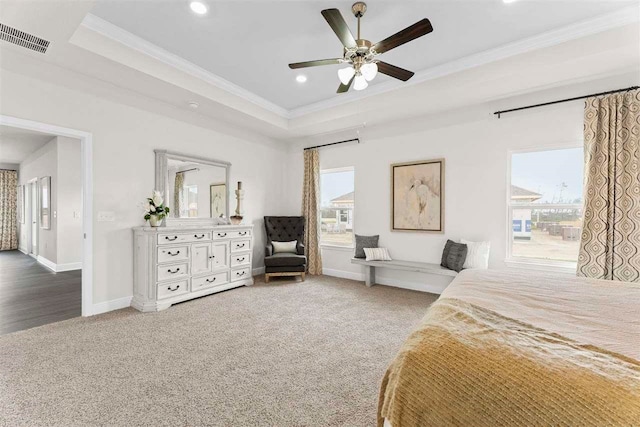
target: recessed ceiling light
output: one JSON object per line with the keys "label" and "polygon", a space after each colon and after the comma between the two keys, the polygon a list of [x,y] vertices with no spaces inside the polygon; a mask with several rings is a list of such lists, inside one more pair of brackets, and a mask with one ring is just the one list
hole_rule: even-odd
{"label": "recessed ceiling light", "polygon": [[194,101],[190,101],[189,103],[188,101],[188,106],[192,109],[196,109],[200,106],[199,105],[198,103]]}
{"label": "recessed ceiling light", "polygon": [[190,3],[190,7],[193,12],[200,15],[203,15],[207,13],[208,9],[207,5],[202,2],[198,1],[193,1],[191,2]]}
{"label": "recessed ceiling light", "polygon": [[300,75],[296,76],[296,81],[300,83],[303,83],[307,81],[307,77],[304,75]]}

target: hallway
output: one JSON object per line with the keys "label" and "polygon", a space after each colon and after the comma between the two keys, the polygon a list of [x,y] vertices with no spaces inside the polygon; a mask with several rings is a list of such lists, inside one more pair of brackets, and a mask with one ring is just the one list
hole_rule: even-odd
{"label": "hallway", "polygon": [[81,270],[55,273],[40,264],[33,258],[17,250],[0,252],[0,335],[72,318],[81,316]]}

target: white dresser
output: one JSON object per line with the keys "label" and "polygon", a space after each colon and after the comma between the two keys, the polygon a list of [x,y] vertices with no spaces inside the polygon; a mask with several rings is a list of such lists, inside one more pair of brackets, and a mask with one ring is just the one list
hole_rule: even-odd
{"label": "white dresser", "polygon": [[253,284],[252,271],[253,225],[223,225],[215,226],[134,227],[134,294],[131,306],[143,312],[163,310],[176,303],[241,286]]}

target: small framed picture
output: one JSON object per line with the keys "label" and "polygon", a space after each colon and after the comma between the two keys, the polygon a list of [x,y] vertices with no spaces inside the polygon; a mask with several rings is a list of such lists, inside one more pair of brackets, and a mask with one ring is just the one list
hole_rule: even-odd
{"label": "small framed picture", "polygon": [[51,185],[51,176],[40,178],[40,229],[51,229]]}
{"label": "small framed picture", "polygon": [[444,233],[444,158],[395,164],[391,165],[391,225],[392,231],[414,231],[438,233]]}
{"label": "small framed picture", "polygon": [[210,184],[210,218],[220,218],[221,215],[227,216],[226,207],[227,206],[226,199],[227,196],[226,185],[225,183],[219,183],[215,184]]}

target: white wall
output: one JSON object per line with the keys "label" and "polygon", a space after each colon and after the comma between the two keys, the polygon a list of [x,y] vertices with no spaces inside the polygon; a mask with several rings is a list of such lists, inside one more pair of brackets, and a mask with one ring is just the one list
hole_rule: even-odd
{"label": "white wall", "polygon": [[[53,213],[56,212],[58,204],[57,200],[58,192],[57,188],[58,182],[58,169],[57,138],[55,137],[45,145],[27,157],[27,158],[20,163],[19,184],[25,185],[31,180],[35,178],[39,179],[47,176],[51,176],[51,184],[50,229],[46,229],[40,228],[40,218],[35,218],[39,229],[38,234],[38,255],[53,263],[57,263],[57,237],[58,233],[56,219]],[[19,247],[26,250],[28,237],[27,230],[29,225],[26,220],[24,226],[20,226],[19,235]]]}
{"label": "white wall", "polygon": [[[39,228],[38,241],[38,255],[63,269],[76,269],[80,267],[82,259],[82,214],[81,146],[79,140],[63,137],[54,137],[51,141],[27,157],[20,165],[20,172],[19,183],[25,185],[34,178],[51,177],[51,206],[50,229]],[[19,225],[19,248],[26,251],[28,246],[27,242],[28,238],[27,232],[29,224]]]}
{"label": "white wall", "polygon": [[80,267],[82,260],[83,236],[82,201],[82,178],[81,145],[80,140],[63,137],[57,137],[57,163],[58,167],[57,198],[57,214],[56,221],[58,233],[57,244],[57,264],[67,268]]}
{"label": "white wall", "polygon": [[13,170],[19,170],[19,164],[9,163],[4,163],[0,162],[0,169]]}
{"label": "white wall", "polygon": [[[502,107],[517,107],[541,101],[562,98],[564,93],[585,94],[639,83],[637,75],[626,75],[618,78],[578,85],[565,91],[558,89],[532,96],[518,97],[498,103],[444,113],[434,116],[408,119],[391,125],[368,127],[361,131],[361,144],[348,144],[321,149],[320,162],[322,169],[355,166],[355,233],[364,235],[380,234],[380,246],[389,248],[392,256],[398,259],[439,263],[446,239],[490,240],[491,244],[490,268],[504,268],[507,249],[507,175],[509,152],[513,150],[582,144],[583,118],[583,102],[579,101],[504,115],[499,119],[491,113]],[[445,234],[390,231],[390,164],[436,158],[445,158]],[[450,280],[445,277],[383,271],[378,273],[380,283],[395,283],[418,289],[441,291]],[[324,248],[322,252],[324,269],[327,273],[356,279],[362,277],[362,267],[350,263],[353,250]],[[297,147],[291,151],[289,163],[292,167],[289,190],[294,197],[290,199],[289,210],[299,212],[302,177],[302,149]],[[345,139],[356,136],[352,133],[324,137],[320,140],[304,141],[299,145],[308,145]]]}
{"label": "white wall", "polygon": [[[253,263],[254,268],[263,266],[263,233],[262,216],[287,213],[282,201],[284,175],[280,166],[284,150],[279,143],[244,130],[200,118],[196,113],[192,112],[182,121],[174,117],[185,117],[186,113],[156,101],[109,86],[103,89],[124,99],[143,103],[156,111],[167,111],[165,115],[144,110],[99,98],[84,91],[51,84],[2,69],[0,75],[2,93],[1,114],[87,131],[93,134],[93,185],[94,235],[93,260],[94,304],[131,296],[133,275],[132,261],[132,227],[144,224],[141,204],[154,187],[154,149],[164,149],[231,162],[231,182],[242,181],[245,189],[245,217],[247,222],[255,225],[256,236]],[[115,212],[115,222],[97,222],[97,214],[101,211]],[[97,81],[93,81],[94,88],[101,84]]]}

